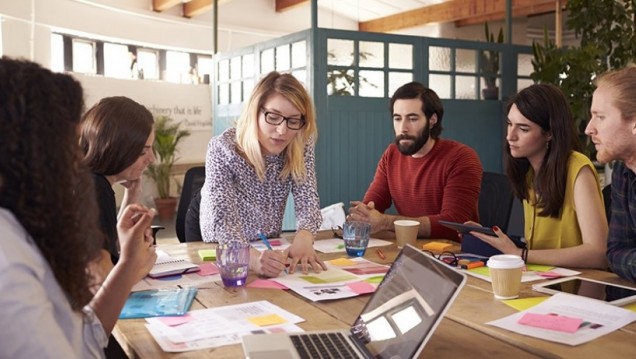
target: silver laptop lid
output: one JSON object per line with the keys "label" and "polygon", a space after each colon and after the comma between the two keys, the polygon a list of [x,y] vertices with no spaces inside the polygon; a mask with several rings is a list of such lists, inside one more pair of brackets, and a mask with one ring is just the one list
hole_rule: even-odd
{"label": "silver laptop lid", "polygon": [[402,250],[374,294],[370,299],[351,329],[352,336],[366,352],[366,356],[376,358],[412,358],[419,354],[441,320],[444,314],[459,292],[466,279],[464,274],[450,267],[446,264],[407,244]]}

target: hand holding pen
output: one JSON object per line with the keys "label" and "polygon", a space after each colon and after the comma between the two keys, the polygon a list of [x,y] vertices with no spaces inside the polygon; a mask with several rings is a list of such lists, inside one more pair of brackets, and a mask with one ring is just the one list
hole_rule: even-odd
{"label": "hand holding pen", "polygon": [[260,231],[259,237],[268,250],[264,251],[260,254],[259,260],[260,268],[260,274],[270,277],[275,277],[279,275],[281,271],[287,272],[285,262],[286,264],[286,258],[284,254],[279,251],[274,251],[267,237]]}

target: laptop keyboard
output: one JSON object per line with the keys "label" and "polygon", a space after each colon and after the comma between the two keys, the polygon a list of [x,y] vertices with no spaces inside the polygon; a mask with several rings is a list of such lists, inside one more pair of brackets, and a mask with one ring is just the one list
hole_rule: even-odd
{"label": "laptop keyboard", "polygon": [[357,358],[356,354],[345,337],[342,333],[314,333],[316,334],[306,333],[308,334],[290,335],[291,340],[297,351],[301,359],[328,359],[332,358],[336,359]]}

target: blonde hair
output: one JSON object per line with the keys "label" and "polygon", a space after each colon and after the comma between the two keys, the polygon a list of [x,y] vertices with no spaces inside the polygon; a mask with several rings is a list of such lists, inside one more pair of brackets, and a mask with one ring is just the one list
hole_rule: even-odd
{"label": "blonde hair", "polygon": [[298,132],[284,151],[285,160],[283,169],[279,176],[280,180],[291,176],[297,182],[304,180],[306,175],[304,152],[305,145],[310,141],[315,141],[317,137],[317,128],[313,103],[309,95],[301,83],[291,74],[281,74],[274,71],[262,78],[255,87],[250,98],[236,124],[236,140],[238,148],[254,168],[259,179],[264,182],[265,176],[265,166],[260,144],[258,138],[258,119],[262,108],[267,99],[274,94],[280,94],[297,108],[305,120],[305,125]]}
{"label": "blonde hair", "polygon": [[636,101],[633,100],[636,98],[636,65],[632,64],[624,68],[610,71],[602,74],[595,81],[597,88],[604,87],[613,90],[613,103],[620,112],[624,120],[628,120],[634,118],[636,115]]}

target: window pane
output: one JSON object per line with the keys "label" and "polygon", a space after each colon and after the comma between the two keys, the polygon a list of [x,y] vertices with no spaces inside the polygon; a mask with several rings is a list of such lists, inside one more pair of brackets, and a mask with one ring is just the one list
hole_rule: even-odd
{"label": "window pane", "polygon": [[166,73],[165,80],[168,81],[178,83],[191,83],[190,74],[190,57],[188,53],[172,51],[166,51]]}
{"label": "window pane", "polygon": [[531,79],[518,79],[517,82],[517,91],[521,91],[521,90],[526,88],[534,84],[534,81]]}
{"label": "window pane", "polygon": [[478,77],[474,76],[455,76],[455,90],[456,94],[455,98],[460,99],[477,99],[476,92],[476,81],[478,81]]}
{"label": "window pane", "polygon": [[159,79],[158,61],[158,57],[156,51],[145,49],[137,49],[137,61],[139,69],[143,74],[143,78],[150,79]]}
{"label": "window pane", "polygon": [[243,81],[243,87],[242,85],[243,91],[243,97],[244,101],[247,101],[248,100],[255,85],[253,79],[247,79]]}
{"label": "window pane", "polygon": [[364,67],[373,67],[380,68],[384,67],[384,43],[378,42],[370,42],[362,41],[359,45],[359,66]]}
{"label": "window pane", "polygon": [[307,58],[306,47],[306,41],[303,40],[292,44],[292,58],[291,60],[292,64],[292,68],[306,67]]}
{"label": "window pane", "polygon": [[218,94],[218,100],[220,105],[224,105],[229,104],[229,85],[228,83],[224,83],[219,85]]}
{"label": "window pane", "polygon": [[241,58],[242,57],[238,56],[237,57],[233,57],[230,61],[230,79],[235,80],[237,80],[241,78],[241,69],[242,71],[241,64]]}
{"label": "window pane", "polygon": [[405,84],[413,81],[413,77],[412,73],[408,72],[390,72],[389,75],[388,96],[392,96],[395,91],[400,87]]}
{"label": "window pane", "polygon": [[413,46],[409,44],[403,44],[389,43],[389,67],[397,69],[413,69]]}
{"label": "window pane", "polygon": [[354,42],[351,40],[328,39],[328,64],[330,65],[349,66],[353,64]]}
{"label": "window pane", "polygon": [[276,70],[278,71],[282,71],[290,69],[290,49],[289,44],[285,44],[287,45],[280,46],[276,48]]}
{"label": "window pane", "polygon": [[51,34],[51,70],[57,72],[64,72],[64,59],[63,40],[63,36],[60,34]]}
{"label": "window pane", "polygon": [[229,60],[220,60],[218,64],[219,70],[218,77],[219,81],[225,81],[229,80],[230,75],[229,66]]}
{"label": "window pane", "polygon": [[534,70],[531,62],[533,58],[533,55],[529,54],[518,54],[518,69],[517,74],[520,76],[530,76],[530,74],[535,71]]}
{"label": "window pane", "polygon": [[447,99],[451,98],[450,94],[451,76],[449,75],[443,75],[429,74],[429,82],[428,87],[432,89],[437,93],[440,98]]}
{"label": "window pane", "polygon": [[89,41],[77,39],[73,39],[72,43],[73,49],[73,71],[80,73],[96,73],[95,67],[94,44],[92,41]]}
{"label": "window pane", "polygon": [[240,104],[242,101],[242,96],[241,98],[242,92],[242,88],[240,80],[235,82],[232,82],[230,86],[231,91],[231,95],[230,102],[233,104]]}
{"label": "window pane", "polygon": [[384,97],[384,71],[375,71],[361,70],[359,78],[359,85],[360,87],[359,96],[368,97]]}
{"label": "window pane", "polygon": [[292,75],[302,83],[305,88],[307,87],[307,72],[304,68],[303,70],[297,70],[292,72]]}
{"label": "window pane", "polygon": [[476,50],[468,49],[456,49],[456,71],[461,72],[465,72],[476,73]]}
{"label": "window pane", "polygon": [[249,55],[244,55],[242,59],[243,73],[243,77],[245,78],[249,77],[253,77],[255,73],[254,64],[254,55],[252,54],[247,54]]}
{"label": "window pane", "polygon": [[[210,79],[212,75],[213,61],[211,56],[197,56],[197,67],[198,75],[200,76],[201,82],[205,83],[210,83]],[[207,77],[207,82],[205,80]]]}
{"label": "window pane", "polygon": [[450,48],[434,47],[429,47],[429,69],[435,71],[450,71]]}
{"label": "window pane", "polygon": [[261,74],[267,74],[272,71],[274,70],[274,49],[272,48],[268,49],[261,52]]}
{"label": "window pane", "polygon": [[354,71],[351,69],[343,70],[335,69],[328,71],[327,88],[328,95],[353,96],[355,92],[354,91],[355,84],[354,79]]}
{"label": "window pane", "polygon": [[131,68],[132,60],[131,56],[126,45],[108,43],[104,43],[104,75],[108,77],[121,78],[131,78],[132,76]]}

